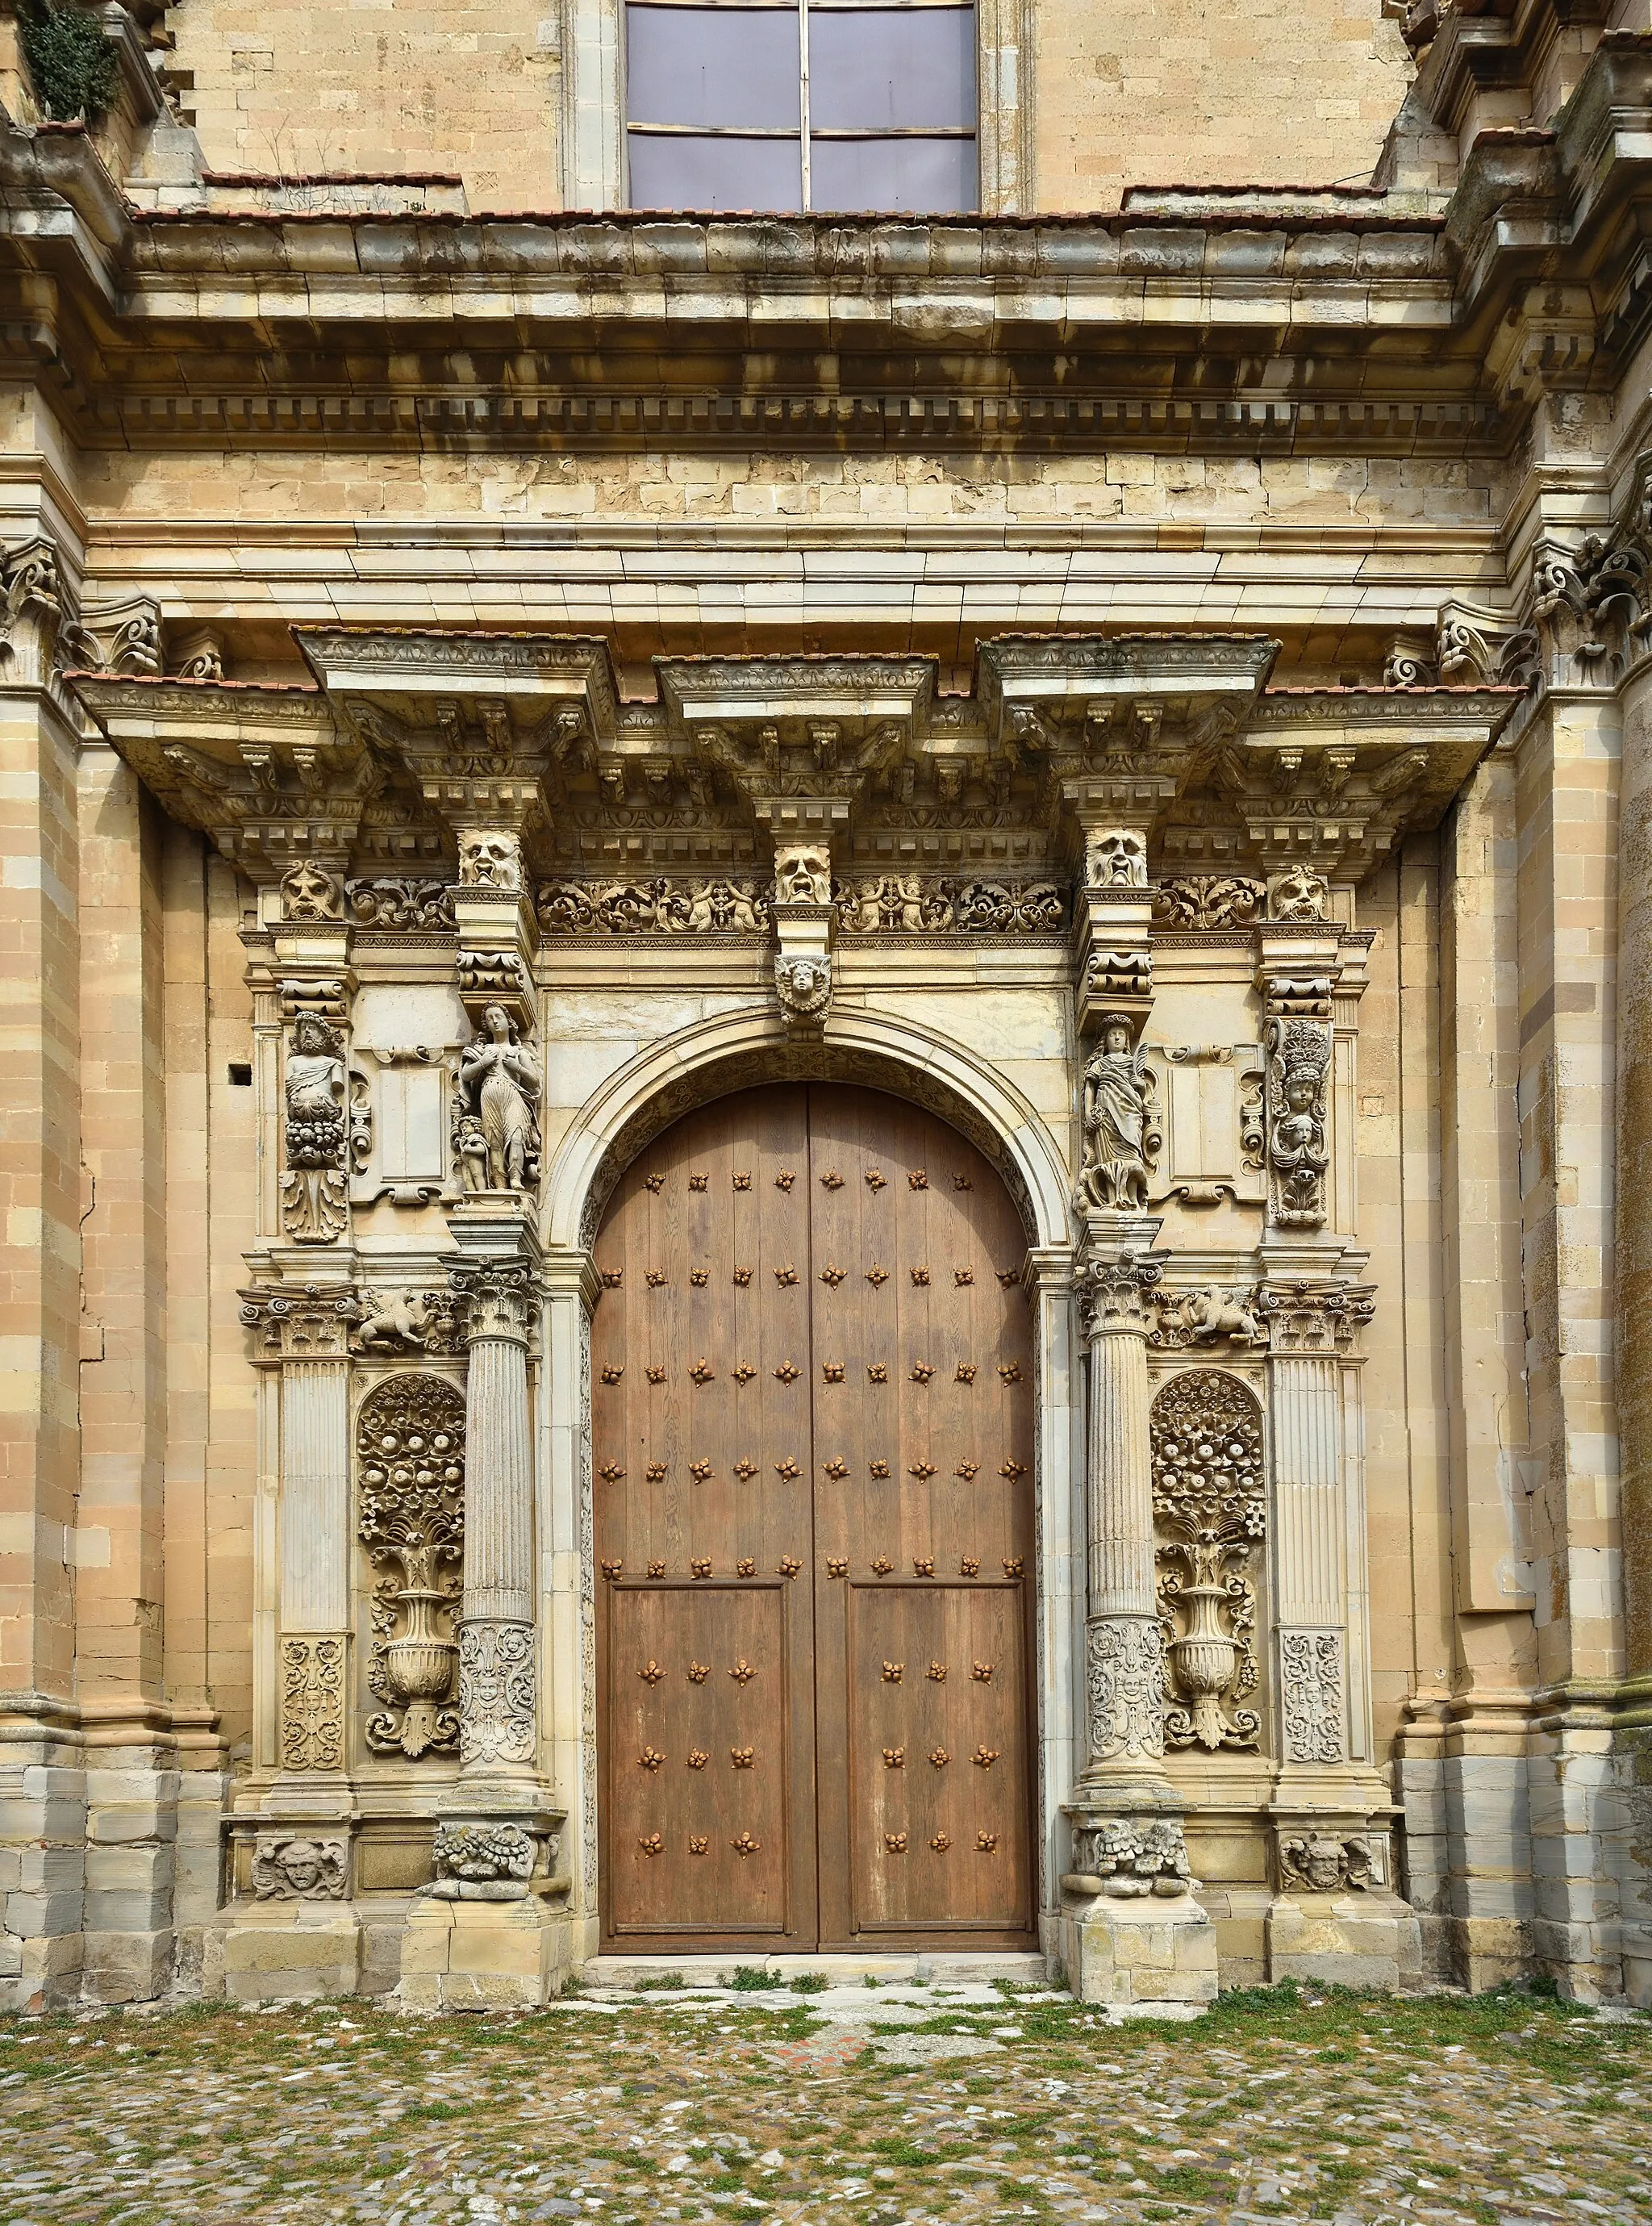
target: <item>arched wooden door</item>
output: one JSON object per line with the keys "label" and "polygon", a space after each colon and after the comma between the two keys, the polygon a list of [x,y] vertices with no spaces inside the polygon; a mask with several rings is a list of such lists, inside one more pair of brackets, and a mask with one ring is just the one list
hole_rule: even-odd
{"label": "arched wooden door", "polygon": [[791,1084],[734,1094],[683,1118],[641,1155],[620,1184],[595,1248],[603,1288],[592,1336],[603,1940],[613,1950],[1026,1945],[1033,1937],[1032,1389],[1028,1308],[1020,1284],[1026,1235],[1003,1185],[984,1158],[939,1119],[880,1092],[829,1084]]}

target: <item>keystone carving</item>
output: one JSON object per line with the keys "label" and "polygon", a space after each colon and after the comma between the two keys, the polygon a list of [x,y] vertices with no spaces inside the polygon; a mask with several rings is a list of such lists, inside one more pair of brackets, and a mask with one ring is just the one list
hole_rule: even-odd
{"label": "keystone carving", "polygon": [[832,963],[829,955],[790,956],[783,952],[775,958],[775,982],[780,1006],[788,1024],[817,1022],[829,1006],[833,987]]}

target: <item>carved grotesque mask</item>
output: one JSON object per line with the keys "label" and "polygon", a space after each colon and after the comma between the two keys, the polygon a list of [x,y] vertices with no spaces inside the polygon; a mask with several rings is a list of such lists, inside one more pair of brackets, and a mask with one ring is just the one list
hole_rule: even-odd
{"label": "carved grotesque mask", "polygon": [[1113,830],[1091,837],[1089,852],[1090,885],[1096,887],[1146,887],[1147,879],[1145,838],[1134,830]]}
{"label": "carved grotesque mask", "polygon": [[777,852],[776,884],[778,895],[782,902],[807,903],[828,903],[830,900],[831,871],[829,854],[823,849],[812,846],[800,846]]}
{"label": "carved grotesque mask", "polygon": [[461,861],[461,880],[473,886],[513,890],[520,886],[520,858],[515,837],[505,833],[480,833],[466,836]]}

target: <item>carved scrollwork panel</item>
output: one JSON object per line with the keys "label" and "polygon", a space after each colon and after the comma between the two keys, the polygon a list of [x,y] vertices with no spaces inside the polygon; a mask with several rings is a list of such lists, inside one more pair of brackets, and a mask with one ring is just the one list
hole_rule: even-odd
{"label": "carved scrollwork panel", "polygon": [[1165,1749],[1163,1655],[1159,1627],[1149,1617],[1093,1618],[1086,1631],[1088,1727],[1090,1755],[1093,1761],[1162,1758]]}
{"label": "carved scrollwork panel", "polygon": [[465,1764],[518,1764],[531,1761],[535,1746],[535,1668],[534,1632],[531,1625],[503,1620],[468,1619],[461,1626],[460,1641],[461,1758]]}

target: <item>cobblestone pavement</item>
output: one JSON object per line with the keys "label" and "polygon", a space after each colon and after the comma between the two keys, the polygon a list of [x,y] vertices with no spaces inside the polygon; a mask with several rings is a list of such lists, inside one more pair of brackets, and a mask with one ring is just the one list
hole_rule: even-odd
{"label": "cobblestone pavement", "polygon": [[264,2012],[210,2010],[0,2020],[0,2226],[86,2222],[330,2222],[759,2220],[1316,2222],[1316,2226],[1391,2226],[1420,2220],[1504,2226],[1555,2220],[1652,2226],[1648,2166],[1652,2023],[1517,1996],[1424,2000],[1231,1994],[1197,2024],[1113,2026],[1062,1997],[939,1986],[824,1993],[658,1991],[574,2000],[534,2015],[417,2021],[357,2002]]}

